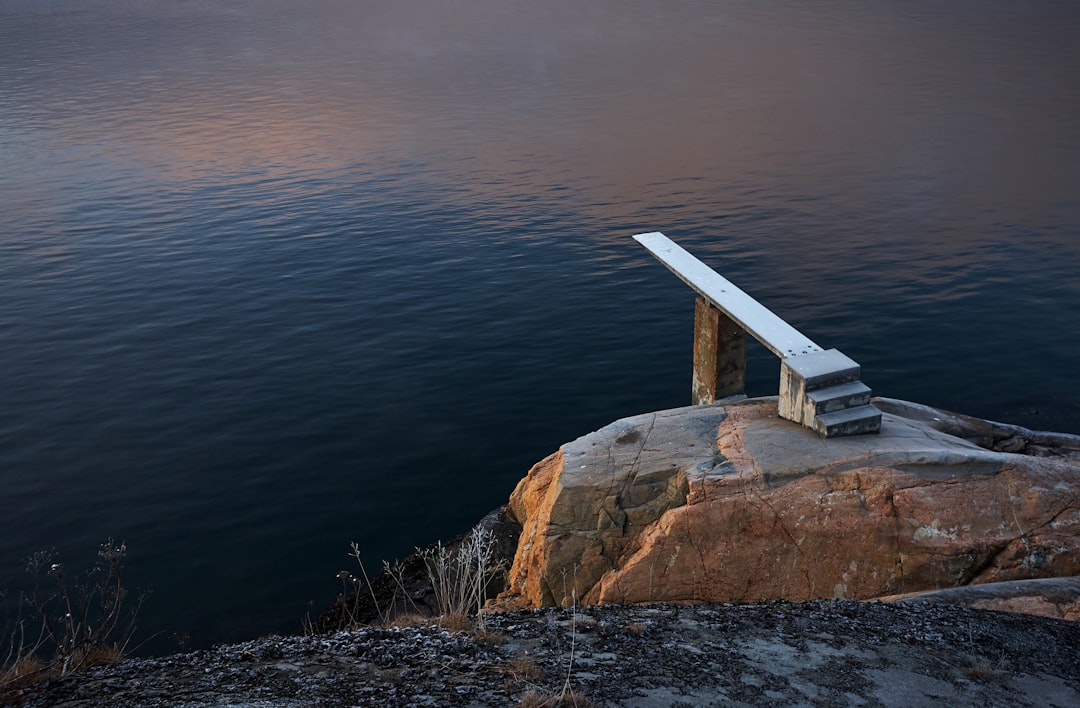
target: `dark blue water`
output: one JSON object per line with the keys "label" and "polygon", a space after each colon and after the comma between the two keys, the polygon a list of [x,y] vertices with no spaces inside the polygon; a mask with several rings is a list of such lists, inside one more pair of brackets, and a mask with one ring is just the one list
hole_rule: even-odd
{"label": "dark blue water", "polygon": [[[149,651],[167,650],[170,633],[189,633],[194,645],[298,628],[302,614],[331,600],[352,539],[360,542],[369,565],[462,530],[503,501],[532,463],[574,438],[622,416],[688,403],[692,293],[629,239],[635,232],[662,230],[825,346],[840,348],[863,365],[863,378],[876,392],[1039,428],[1080,431],[1080,5],[1064,2],[782,2],[423,0],[377,1],[0,0],[0,588],[25,588],[24,557],[53,546],[75,565],[108,536],[128,542],[130,584],[153,590],[139,623]],[[760,348],[751,355],[750,393],[776,393],[779,364]]]}

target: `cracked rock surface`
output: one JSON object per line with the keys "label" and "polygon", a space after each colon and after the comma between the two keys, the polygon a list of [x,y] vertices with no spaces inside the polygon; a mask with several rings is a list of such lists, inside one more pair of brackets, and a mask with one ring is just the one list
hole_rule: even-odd
{"label": "cracked rock surface", "polygon": [[151,659],[133,659],[49,683],[25,701],[26,706],[434,706],[502,706],[518,704],[528,692],[554,697],[566,683],[590,705],[635,706],[845,705],[858,706],[963,705],[996,706],[1080,706],[1080,623],[922,603],[901,606],[851,601],[816,601],[796,604],[603,606],[573,609],[551,608],[487,615],[485,631],[451,632],[433,626],[368,628],[326,635],[262,639],[198,652]]}

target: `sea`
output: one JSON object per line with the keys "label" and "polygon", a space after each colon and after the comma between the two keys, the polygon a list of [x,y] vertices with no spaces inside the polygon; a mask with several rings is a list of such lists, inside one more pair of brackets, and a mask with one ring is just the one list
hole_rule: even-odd
{"label": "sea", "polygon": [[[531,0],[0,0],[0,592],[0,628],[11,625],[32,582],[25,560],[37,551],[53,551],[73,578],[90,567],[101,543],[125,544],[124,586],[145,596],[132,649],[149,654],[298,630],[340,592],[339,570],[359,571],[349,545],[357,542],[367,573],[415,548],[457,535],[504,502],[531,465],[570,441],[622,417],[689,404],[694,293],[631,239],[637,233],[660,230],[817,342],[855,358],[875,393],[1034,428],[1080,434],[1080,4],[1061,0]],[[747,394],[775,395],[780,362],[756,343],[751,349]]]}

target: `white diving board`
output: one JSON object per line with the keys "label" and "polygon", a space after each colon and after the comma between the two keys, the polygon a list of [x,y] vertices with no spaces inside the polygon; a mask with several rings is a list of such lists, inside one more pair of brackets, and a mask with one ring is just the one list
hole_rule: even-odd
{"label": "white diving board", "polygon": [[782,359],[824,351],[821,347],[728,280],[712,269],[660,232],[650,232],[632,237],[678,277],[775,354]]}
{"label": "white diving board", "polygon": [[859,380],[861,367],[836,349],[825,350],[749,295],[660,232],[649,232],[632,237],[667,268],[700,295],[695,311],[693,401],[695,405],[713,403],[716,399],[744,393],[747,334],[751,335],[782,360],[778,409],[779,416],[810,428],[825,438],[876,432],[880,431],[881,413],[870,404],[871,390]]}

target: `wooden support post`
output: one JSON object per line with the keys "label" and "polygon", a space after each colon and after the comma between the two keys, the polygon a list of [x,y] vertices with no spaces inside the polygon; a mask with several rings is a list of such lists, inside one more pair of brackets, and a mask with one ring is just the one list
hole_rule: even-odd
{"label": "wooden support post", "polygon": [[727,315],[712,305],[703,297],[698,297],[695,304],[695,329],[694,336],[692,398],[693,405],[711,404],[717,400],[744,392],[747,349],[747,333]]}

